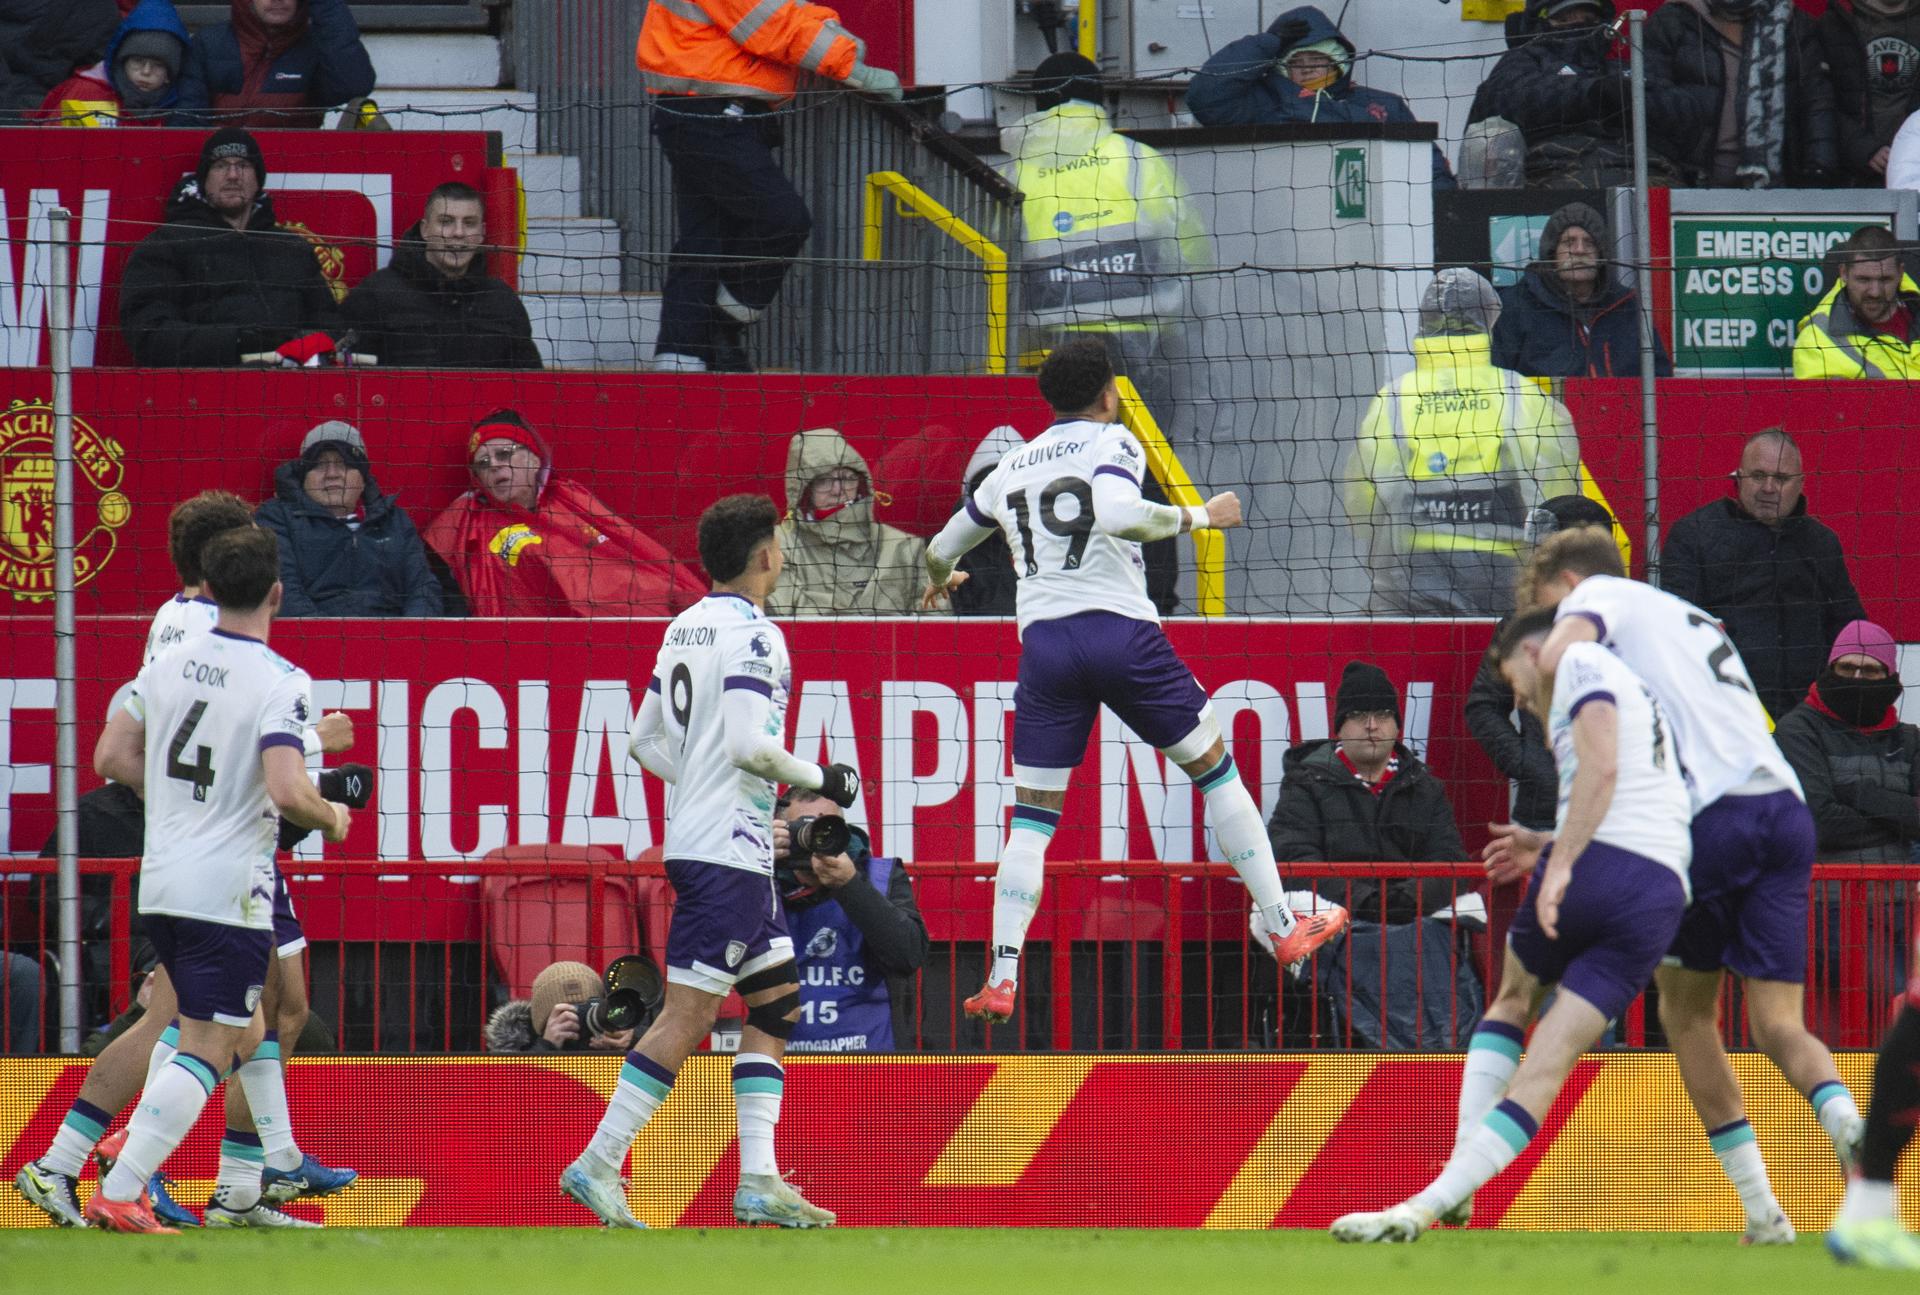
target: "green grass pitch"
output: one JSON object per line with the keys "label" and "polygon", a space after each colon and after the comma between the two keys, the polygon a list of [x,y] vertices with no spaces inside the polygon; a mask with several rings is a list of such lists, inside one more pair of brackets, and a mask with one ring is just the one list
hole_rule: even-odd
{"label": "green grass pitch", "polygon": [[809,1234],[723,1229],[610,1234],[584,1229],[338,1231],[288,1234],[228,1233],[146,1238],[79,1232],[32,1231],[0,1235],[0,1292],[123,1292],[134,1295],[252,1291],[267,1295],[358,1295],[362,1292],[477,1295],[530,1291],[736,1295],[758,1289],[797,1295],[884,1292],[888,1295],[1081,1295],[1186,1295],[1190,1292],[1275,1292],[1281,1295],[1444,1295],[1449,1292],[1514,1292],[1518,1295],[1574,1295],[1591,1290],[1644,1295],[1819,1295],[1920,1289],[1913,1275],[1841,1269],[1812,1235],[1790,1248],[1743,1249],[1732,1235],[1436,1233],[1411,1246],[1348,1247],[1316,1232],[1242,1233],[982,1230],[862,1229]]}

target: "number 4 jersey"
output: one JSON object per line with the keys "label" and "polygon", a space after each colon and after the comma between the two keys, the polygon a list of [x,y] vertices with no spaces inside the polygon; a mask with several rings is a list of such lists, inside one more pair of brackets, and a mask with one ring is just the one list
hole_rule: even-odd
{"label": "number 4 jersey", "polygon": [[[964,511],[978,527],[998,527],[1006,534],[1019,578],[1016,611],[1020,631],[1035,621],[1061,618],[1085,611],[1104,611],[1157,624],[1160,616],[1146,591],[1141,545],[1096,527],[1093,498],[1095,477],[1111,474],[1133,483],[1136,491],[1148,467],[1144,451],[1133,435],[1121,425],[1075,420],[1055,424],[1030,442],[1008,453],[968,500]],[[1178,527],[1177,511],[1163,505],[1145,505],[1172,514]]]}
{"label": "number 4 jersey", "polygon": [[312,710],[310,677],[256,639],[215,629],[165,650],[140,672],[126,703],[127,711],[146,726],[145,845],[140,877],[140,910],[265,930],[272,927],[277,812],[267,792],[261,752],[280,744],[300,753]]}
{"label": "number 4 jersey", "polygon": [[1617,654],[1649,687],[1670,722],[1697,811],[1731,792],[1756,793],[1789,790],[1802,796],[1798,778],[1771,736],[1767,717],[1738,652],[1712,617],[1688,602],[1637,581],[1597,574],[1581,581],[1557,606],[1556,617],[1581,616],[1595,625],[1600,642]]}

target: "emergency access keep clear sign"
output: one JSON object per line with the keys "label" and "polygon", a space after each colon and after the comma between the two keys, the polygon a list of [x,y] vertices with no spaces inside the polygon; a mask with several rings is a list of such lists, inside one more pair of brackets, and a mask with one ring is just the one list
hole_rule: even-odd
{"label": "emergency access keep clear sign", "polygon": [[1798,324],[1834,282],[1825,260],[1832,248],[1862,224],[1884,222],[1885,215],[1856,213],[1770,216],[1680,215],[1672,219],[1672,245],[1674,256],[1672,337],[1675,367],[1679,372],[1705,375],[1785,373],[1791,371],[1791,351]]}

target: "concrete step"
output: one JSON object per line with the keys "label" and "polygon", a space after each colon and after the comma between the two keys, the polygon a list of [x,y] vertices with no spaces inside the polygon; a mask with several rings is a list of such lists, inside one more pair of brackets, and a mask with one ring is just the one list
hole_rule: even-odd
{"label": "concrete step", "polygon": [[522,299],[529,313],[534,339],[547,365],[637,368],[650,358],[658,331],[661,302],[657,293],[568,293],[528,292],[523,289]]}
{"label": "concrete step", "polygon": [[621,231],[615,222],[598,218],[528,217],[527,250],[520,265],[522,290],[573,293],[619,292],[621,284]]}
{"label": "concrete step", "polygon": [[[501,89],[469,89],[380,85],[373,95],[394,129],[434,131],[499,131],[503,152],[538,152],[537,96],[529,92]],[[329,114],[326,126],[334,126],[338,112]]]}
{"label": "concrete step", "polygon": [[[490,88],[500,86],[503,69],[500,44],[494,36],[475,33],[372,33],[362,38],[375,67],[377,87]],[[384,90],[376,89],[375,98],[384,103]]]}
{"label": "concrete step", "polygon": [[581,162],[572,155],[519,153],[507,156],[506,163],[517,169],[525,196],[527,217],[579,217],[583,215],[581,200]]}

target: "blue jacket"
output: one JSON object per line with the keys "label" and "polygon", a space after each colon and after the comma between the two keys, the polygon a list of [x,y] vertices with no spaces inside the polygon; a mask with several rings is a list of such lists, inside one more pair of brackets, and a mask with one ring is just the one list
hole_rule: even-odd
{"label": "blue jacket", "polygon": [[108,46],[103,61],[109,79],[118,87],[120,83],[112,75],[123,40],[131,33],[141,31],[158,31],[179,39],[183,53],[181,76],[168,86],[162,98],[143,111],[155,114],[176,104],[185,67],[192,43],[191,36],[171,0],[139,0],[118,28]]}
{"label": "blue jacket", "polygon": [[304,462],[298,459],[281,465],[275,474],[276,496],[259,507],[256,522],[277,535],[284,597],[281,617],[366,617],[439,616],[442,612],[440,589],[426,558],[424,545],[412,521],[368,476],[363,497],[364,515],[357,529],[308,498],[303,488]]}
{"label": "blue jacket", "polygon": [[[1202,126],[1219,126],[1256,124],[1413,122],[1417,119],[1402,97],[1353,83],[1350,63],[1357,49],[1318,7],[1302,6],[1282,13],[1266,31],[1234,40],[1211,56],[1188,86],[1187,107]],[[1348,63],[1334,83],[1318,92],[1304,92],[1287,77],[1279,64],[1294,48],[1334,40],[1347,50]],[[1445,156],[1434,146],[1433,175],[1435,189],[1454,189],[1455,181]],[[1297,33],[1285,39],[1275,33],[1291,25]]]}
{"label": "blue jacket", "polygon": [[[1553,271],[1534,267],[1518,283],[1501,291],[1502,311],[1492,331],[1492,364],[1534,377],[1638,377],[1640,373],[1639,310],[1636,293],[1612,280],[1590,301],[1577,307],[1548,277]],[[1673,365],[1656,329],[1653,340],[1656,377],[1672,377]]]}
{"label": "blue jacket", "polygon": [[[324,112],[299,109],[332,107],[371,93],[376,82],[373,66],[345,0],[303,0],[294,27],[285,33],[267,33],[253,13],[251,0],[233,0],[228,24],[202,29],[194,39],[181,80],[177,117],[195,125],[214,121],[253,127],[320,127]],[[265,51],[266,67],[258,67],[261,54],[243,54],[243,48]]]}

